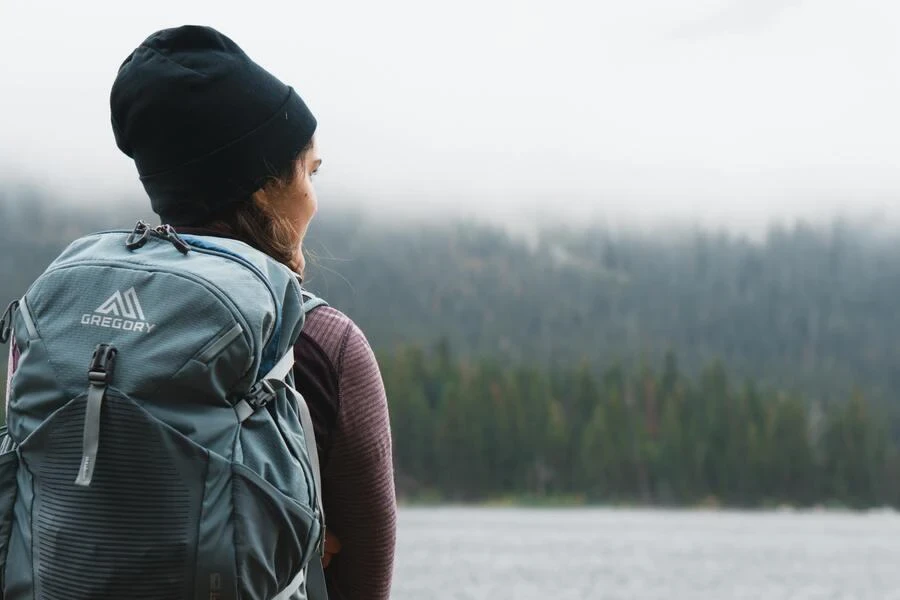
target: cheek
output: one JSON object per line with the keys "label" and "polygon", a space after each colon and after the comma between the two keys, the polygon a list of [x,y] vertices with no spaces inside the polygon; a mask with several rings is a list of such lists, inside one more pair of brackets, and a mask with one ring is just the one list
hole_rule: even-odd
{"label": "cheek", "polygon": [[318,208],[318,201],[316,192],[313,186],[309,185],[306,190],[303,205],[308,219],[311,219],[315,214]]}
{"label": "cheek", "polygon": [[298,182],[298,188],[295,196],[296,200],[294,206],[294,215],[297,225],[300,230],[304,230],[317,211],[317,197],[313,186],[308,178],[304,178],[302,181]]}

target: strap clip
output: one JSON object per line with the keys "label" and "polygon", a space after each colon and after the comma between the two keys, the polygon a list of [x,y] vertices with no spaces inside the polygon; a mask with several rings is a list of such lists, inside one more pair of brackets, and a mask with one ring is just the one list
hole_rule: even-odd
{"label": "strap clip", "polygon": [[248,393],[243,399],[255,410],[262,408],[278,395],[276,390],[268,380],[262,379],[252,386]]}
{"label": "strap clip", "polygon": [[115,359],[118,350],[113,346],[106,344],[99,344],[94,351],[88,373],[88,378],[91,383],[105,385],[112,376],[114,371]]}

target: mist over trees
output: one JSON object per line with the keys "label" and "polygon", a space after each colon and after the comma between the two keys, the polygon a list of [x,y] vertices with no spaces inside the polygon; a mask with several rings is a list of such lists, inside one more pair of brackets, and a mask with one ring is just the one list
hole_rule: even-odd
{"label": "mist over trees", "polygon": [[384,230],[350,218],[317,223],[307,245],[322,256],[313,259],[307,283],[358,319],[380,349],[411,341],[447,338],[458,355],[494,358],[507,364],[534,363],[563,368],[585,359],[600,369],[615,362],[632,369],[644,363],[659,364],[669,350],[676,351],[683,370],[693,377],[713,361],[722,360],[737,377],[753,379],[759,384],[827,400],[847,397],[858,387],[880,401],[891,402],[900,390],[900,312],[896,308],[900,290],[900,239],[870,239],[868,232],[840,222],[818,229],[799,224],[791,228],[772,228],[762,243],[711,232],[675,232],[663,238],[598,231],[542,230],[536,242],[526,243],[494,227],[469,223],[423,226],[417,229]]}
{"label": "mist over trees", "polygon": [[[310,256],[306,285],[358,321],[382,360],[391,405],[399,483],[403,491],[472,500],[507,494],[579,495],[589,499],[691,504],[712,496],[733,505],[833,500],[855,506],[898,504],[896,442],[900,437],[900,415],[895,398],[900,392],[900,312],[894,308],[900,293],[900,239],[871,236],[868,230],[837,221],[829,227],[773,227],[761,242],[705,230],[660,236],[545,227],[534,239],[523,240],[498,227],[472,222],[394,226],[373,223],[349,212],[315,220],[305,245]],[[127,204],[113,210],[66,206],[30,188],[0,187],[0,309],[18,295],[73,238],[92,231],[131,227],[138,217],[154,222],[153,215]]]}

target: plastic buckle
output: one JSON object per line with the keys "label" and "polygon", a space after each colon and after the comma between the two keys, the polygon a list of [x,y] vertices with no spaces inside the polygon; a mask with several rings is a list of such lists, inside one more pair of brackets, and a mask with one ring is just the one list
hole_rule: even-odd
{"label": "plastic buckle", "polygon": [[272,400],[277,394],[276,390],[268,380],[262,380],[253,385],[244,400],[255,409],[262,408]]}
{"label": "plastic buckle", "polygon": [[114,370],[115,358],[117,354],[117,349],[113,346],[106,344],[99,344],[94,351],[88,373],[88,378],[91,383],[106,384],[113,374]]}

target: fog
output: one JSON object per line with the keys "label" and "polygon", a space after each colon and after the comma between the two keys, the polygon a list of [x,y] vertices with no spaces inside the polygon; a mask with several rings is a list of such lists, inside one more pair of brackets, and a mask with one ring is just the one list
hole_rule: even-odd
{"label": "fog", "polygon": [[251,5],[163,0],[139,5],[104,1],[74,3],[4,0],[0,14],[0,181],[37,182],[73,202],[100,202],[143,194],[130,161],[115,148],[109,123],[108,93],[119,64],[152,30],[187,23],[214,25],[231,37],[261,64],[298,89],[319,119],[319,140],[326,160],[319,179],[321,204],[356,202],[371,213],[399,215],[447,214],[515,222],[702,223],[754,230],[774,219],[829,219],[839,214],[886,223],[900,222],[900,41],[900,5],[890,0],[669,0],[513,2],[463,0],[445,4],[396,0],[384,2],[255,2]]}

